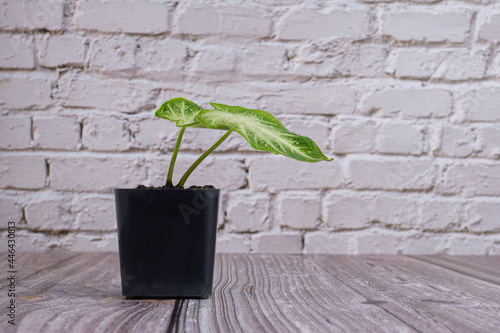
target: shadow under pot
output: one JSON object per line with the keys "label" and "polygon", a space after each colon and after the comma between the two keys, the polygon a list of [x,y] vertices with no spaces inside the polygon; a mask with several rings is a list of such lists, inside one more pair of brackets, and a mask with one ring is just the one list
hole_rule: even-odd
{"label": "shadow under pot", "polygon": [[176,298],[181,297],[206,298],[211,295],[212,289],[219,195],[219,189],[115,189],[115,197],[118,233],[122,294],[128,298]]}

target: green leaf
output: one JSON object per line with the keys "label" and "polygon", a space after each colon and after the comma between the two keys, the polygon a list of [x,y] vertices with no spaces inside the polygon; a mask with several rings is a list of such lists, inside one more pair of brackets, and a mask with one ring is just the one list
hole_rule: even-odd
{"label": "green leaf", "polygon": [[155,114],[157,117],[166,119],[172,121],[176,122],[176,126],[181,127],[189,126],[190,127],[205,127],[197,121],[196,117],[199,111],[204,109],[193,102],[181,97],[177,97],[167,101],[157,110]]}
{"label": "green leaf", "polygon": [[210,103],[214,108],[214,110],[204,110],[199,112],[197,116],[198,121],[209,128],[214,128],[226,127],[234,130],[244,137],[254,149],[283,155],[301,161],[311,162],[328,161],[332,160],[324,155],[314,141],[307,137],[301,136],[291,132],[275,117],[266,111],[214,103]]}

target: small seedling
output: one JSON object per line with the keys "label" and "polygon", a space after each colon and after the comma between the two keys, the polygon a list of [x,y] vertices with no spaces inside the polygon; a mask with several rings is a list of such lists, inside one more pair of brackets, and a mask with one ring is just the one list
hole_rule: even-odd
{"label": "small seedling", "polygon": [[209,103],[214,109],[204,109],[193,102],[181,97],[177,97],[167,101],[156,111],[156,116],[175,122],[180,129],[170,164],[165,187],[170,188],[174,187],[172,179],[175,164],[182,138],[187,127],[218,129],[226,130],[226,133],[189,167],[175,187],[182,188],[188,178],[198,165],[224,141],[233,131],[238,133],[245,138],[254,149],[283,155],[300,161],[309,162],[330,161],[334,159],[326,157],[315,142],[311,139],[291,132],[274,116],[266,111],[214,103]]}

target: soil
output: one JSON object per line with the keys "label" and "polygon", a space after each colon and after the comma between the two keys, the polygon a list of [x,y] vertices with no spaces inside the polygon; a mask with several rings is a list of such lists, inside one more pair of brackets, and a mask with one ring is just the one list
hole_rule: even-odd
{"label": "soil", "polygon": [[[174,185],[170,183],[160,187],[140,185],[137,186],[136,189],[184,189],[184,187],[178,186],[174,186]],[[188,188],[190,189],[215,189],[215,186],[211,185],[208,185],[200,186],[193,185]]]}

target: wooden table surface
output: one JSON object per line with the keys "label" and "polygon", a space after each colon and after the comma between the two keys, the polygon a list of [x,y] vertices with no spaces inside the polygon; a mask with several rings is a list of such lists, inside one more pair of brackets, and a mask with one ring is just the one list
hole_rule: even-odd
{"label": "wooden table surface", "polygon": [[[16,257],[17,279],[16,326],[7,324],[6,309],[8,304],[6,279],[1,280],[2,291],[0,332],[274,332],[500,332],[500,257],[450,256],[397,256],[375,255],[364,256],[217,254],[213,296],[207,299],[128,300],[121,296],[118,253],[79,253],[59,251],[41,253],[18,253]],[[5,277],[7,273],[7,256],[4,252],[1,256],[0,266]]]}

